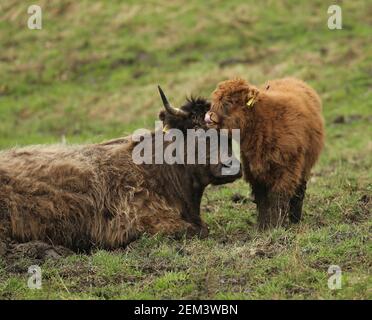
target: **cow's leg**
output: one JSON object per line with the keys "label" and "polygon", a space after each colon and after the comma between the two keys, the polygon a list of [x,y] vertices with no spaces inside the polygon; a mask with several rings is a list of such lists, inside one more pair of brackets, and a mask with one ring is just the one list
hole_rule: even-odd
{"label": "cow's leg", "polygon": [[0,255],[1,257],[1,252],[3,252],[5,247],[5,243],[10,240],[12,232],[11,221],[10,216],[10,212],[6,203],[3,199],[6,198],[0,193]]}
{"label": "cow's leg", "polygon": [[50,244],[46,242],[38,241],[28,241],[30,242],[18,243],[12,243],[9,250],[13,255],[17,255],[21,257],[35,258],[44,260],[49,259],[56,259],[73,254],[73,251],[65,247],[61,246],[55,246]]}
{"label": "cow's leg", "polygon": [[203,222],[201,218],[200,211],[201,194],[195,196],[195,199],[193,199],[194,206],[187,208],[183,208],[181,215],[181,219],[189,225],[186,231],[186,236],[189,237],[197,236],[201,238],[207,237],[209,233],[209,229],[207,225]]}
{"label": "cow's leg", "polygon": [[171,227],[163,229],[160,233],[174,238],[177,239],[183,238],[185,235],[187,238],[198,237],[203,238],[207,237],[209,230],[208,232],[208,228],[203,222],[203,225],[196,224],[190,223],[181,219],[181,220],[177,221],[173,221],[174,224]]}
{"label": "cow's leg", "polygon": [[290,222],[293,223],[297,223],[301,220],[302,212],[303,201],[305,196],[306,190],[306,185],[307,185],[306,181],[304,181],[297,187],[295,195],[290,199],[289,218]]}
{"label": "cow's leg", "polygon": [[176,215],[172,213],[168,215],[163,213],[161,218],[157,218],[153,217],[142,221],[144,227],[143,231],[149,234],[163,234],[163,235],[175,238],[190,237],[196,236],[201,237],[206,237],[208,234],[208,228],[204,222],[202,222],[200,218],[199,221],[187,221],[181,216]]}
{"label": "cow's leg", "polygon": [[205,238],[207,237],[209,233],[209,229],[207,225],[202,221],[199,222],[201,223],[190,223],[186,230],[186,237],[192,237],[196,236],[200,238]]}

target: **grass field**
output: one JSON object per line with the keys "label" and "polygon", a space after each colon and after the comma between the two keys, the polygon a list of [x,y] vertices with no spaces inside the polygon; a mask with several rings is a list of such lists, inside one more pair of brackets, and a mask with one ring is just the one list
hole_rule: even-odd
{"label": "grass field", "polygon": [[[64,138],[69,143],[90,143],[128,134],[141,127],[152,129],[161,106],[156,88],[160,83],[177,105],[189,94],[208,96],[219,81],[238,75],[258,84],[270,79],[286,76],[298,77],[310,83],[323,98],[327,137],[326,147],[309,183],[302,223],[286,229],[282,228],[262,233],[255,230],[256,216],[248,185],[241,180],[230,185],[208,188],[202,204],[203,216],[210,228],[210,236],[203,240],[195,239],[178,241],[160,237],[142,237],[125,249],[112,252],[96,251],[89,255],[73,255],[59,259],[42,261],[20,258],[10,262],[0,258],[0,298],[5,299],[202,299],[372,299],[371,278],[372,254],[371,245],[372,171],[372,5],[366,1],[340,1],[343,15],[343,30],[327,29],[327,9],[334,1],[165,1],[42,1],[20,1],[4,0],[0,5],[0,148],[31,144],[60,142]],[[43,10],[43,30],[28,30],[27,25],[27,8],[29,4],[39,4]],[[40,291],[27,288],[27,268],[34,263],[41,265],[44,285]],[[327,285],[329,265],[340,265],[342,272],[342,289],[330,290]]]}

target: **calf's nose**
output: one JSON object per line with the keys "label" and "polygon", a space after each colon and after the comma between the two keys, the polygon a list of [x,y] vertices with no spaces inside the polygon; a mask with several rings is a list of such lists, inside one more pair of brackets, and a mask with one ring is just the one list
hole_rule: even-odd
{"label": "calf's nose", "polygon": [[205,115],[204,121],[208,124],[212,123],[210,112],[207,112]]}

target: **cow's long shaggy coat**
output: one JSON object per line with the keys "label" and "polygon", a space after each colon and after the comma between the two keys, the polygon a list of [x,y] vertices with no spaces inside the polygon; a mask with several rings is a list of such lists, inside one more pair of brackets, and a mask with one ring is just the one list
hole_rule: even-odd
{"label": "cow's long shaggy coat", "polygon": [[[208,230],[200,217],[200,201],[205,188],[209,183],[217,184],[230,182],[240,177],[240,173],[235,176],[220,176],[221,165],[166,165],[138,165],[133,163],[132,152],[136,143],[129,137],[114,140],[100,144],[77,146],[56,145],[52,146],[34,146],[4,151],[0,152],[0,240],[8,239],[22,242],[38,240],[68,247],[77,250],[84,250],[92,247],[111,248],[123,246],[143,233],[153,234],[158,233],[174,236],[185,233],[192,235],[206,235]],[[196,101],[192,100],[186,103],[195,105]],[[205,108],[201,111],[205,116]]]}
{"label": "cow's long shaggy coat", "polygon": [[48,146],[35,146],[0,152],[0,236],[23,242],[33,240],[39,240],[62,245],[76,249],[88,248],[92,245],[103,247],[115,247],[125,244],[142,232],[154,233],[158,229],[176,226],[175,220],[179,219],[180,215],[176,207],[166,203],[162,195],[150,190],[162,189],[142,166],[133,165],[130,151],[132,144],[129,142],[116,144],[68,147],[62,145]]}
{"label": "cow's long shaggy coat", "polygon": [[241,153],[243,165],[244,177],[251,184],[259,212],[259,224],[261,228],[281,224],[289,212],[289,217],[292,222],[298,222],[301,217],[302,205],[307,182],[310,176],[311,169],[317,161],[324,144],[324,125],[322,115],[321,99],[315,91],[301,80],[289,78],[270,81],[260,88],[255,87],[242,79],[227,80],[219,84],[212,96],[212,104],[211,111],[207,114],[206,119],[210,127],[226,128],[231,129],[235,128],[241,130]]}

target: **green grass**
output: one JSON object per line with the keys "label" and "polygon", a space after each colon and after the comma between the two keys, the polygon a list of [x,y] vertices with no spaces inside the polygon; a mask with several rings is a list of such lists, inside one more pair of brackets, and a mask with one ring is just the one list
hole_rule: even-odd
{"label": "green grass", "polygon": [[[38,1],[43,10],[43,30],[27,30],[27,6],[35,2],[6,0],[0,6],[0,148],[31,144],[59,142],[63,136],[71,143],[94,142],[128,134],[141,127],[152,129],[160,106],[156,85],[161,84],[176,105],[190,94],[208,96],[220,80],[240,75],[258,84],[268,79],[294,75],[310,83],[323,98],[327,135],[326,147],[310,181],[304,209],[304,220],[298,226],[261,233],[255,230],[255,208],[251,202],[233,203],[230,198],[235,192],[249,197],[249,187],[242,181],[226,186],[208,188],[202,204],[203,217],[210,227],[210,236],[203,240],[196,239],[176,241],[160,237],[142,237],[125,249],[111,252],[101,250],[89,255],[75,255],[42,263],[43,285],[41,291],[27,288],[27,267],[36,262],[25,258],[10,264],[0,259],[0,299],[149,299],[153,298],[228,299],[372,299],[371,257],[372,129],[372,86],[371,5],[366,1],[343,1],[343,30],[330,31],[327,27],[328,2],[318,1],[148,1],[144,3],[137,1]],[[327,269],[334,263],[342,268],[342,290],[329,290]],[[333,123],[338,116],[346,117],[345,123]]]}

